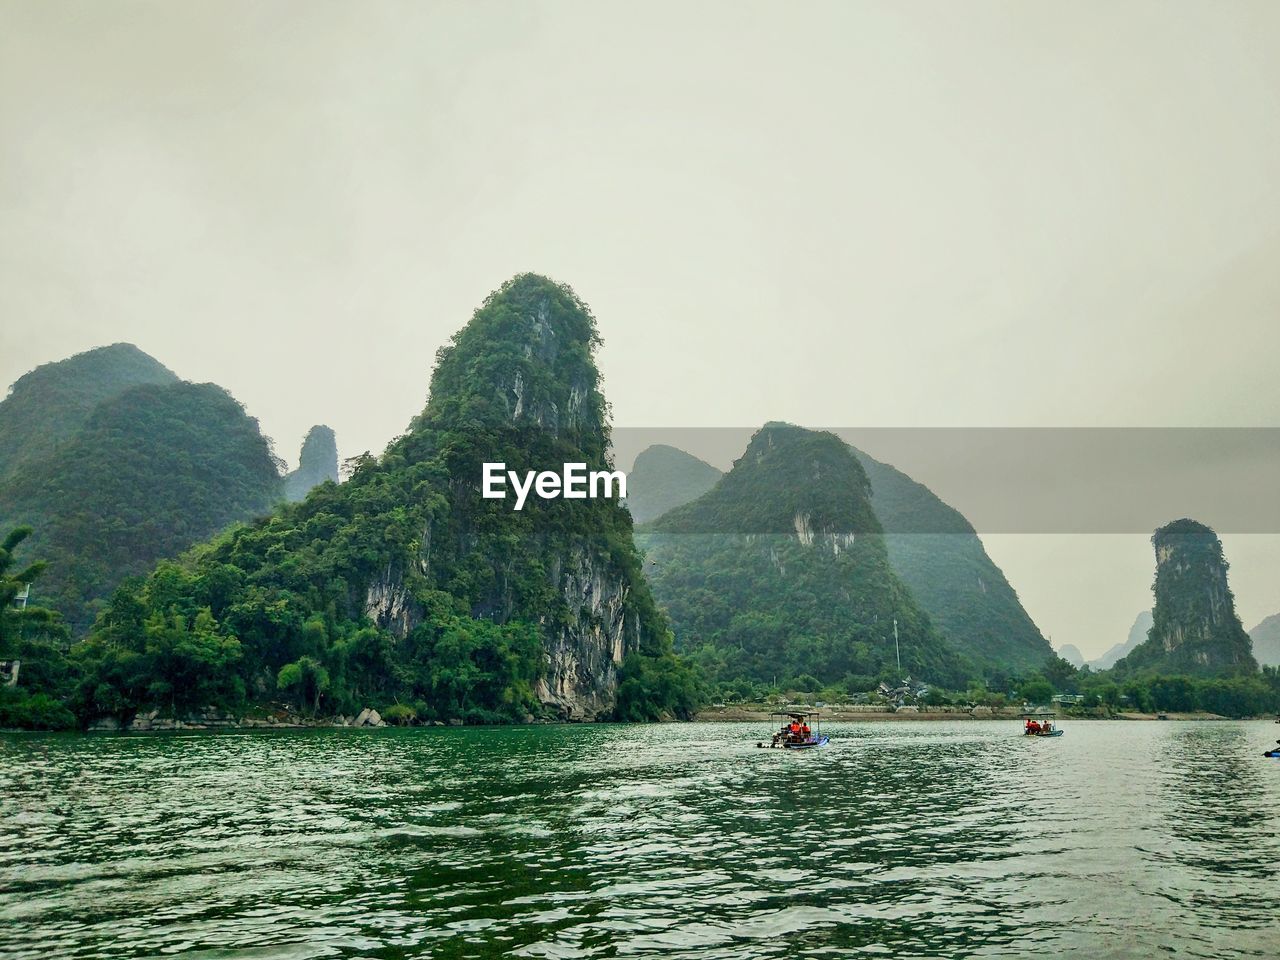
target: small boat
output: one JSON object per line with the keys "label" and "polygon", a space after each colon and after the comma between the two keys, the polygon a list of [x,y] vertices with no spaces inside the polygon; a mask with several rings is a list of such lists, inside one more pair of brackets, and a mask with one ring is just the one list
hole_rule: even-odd
{"label": "small boat", "polygon": [[[1280,759],[1280,746],[1263,752],[1263,756],[1269,758],[1275,758]],[[1278,740],[1276,744],[1280,745],[1280,740]]]}
{"label": "small boat", "polygon": [[792,750],[813,749],[825,746],[829,743],[829,736],[820,732],[820,713],[816,712],[776,712],[770,714],[771,727],[778,717],[784,721],[772,735],[770,742],[759,741],[756,747],[768,749],[788,749]]}
{"label": "small boat", "polygon": [[1033,737],[1060,737],[1065,732],[1054,726],[1053,721],[1046,718],[1042,720],[1032,715],[1026,715],[1026,722],[1024,726],[1024,736]]}

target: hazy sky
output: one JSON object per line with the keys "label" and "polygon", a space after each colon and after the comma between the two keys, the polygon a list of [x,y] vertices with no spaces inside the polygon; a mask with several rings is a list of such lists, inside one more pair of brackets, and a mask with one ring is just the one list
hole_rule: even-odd
{"label": "hazy sky", "polygon": [[[1274,426],[1280,409],[1280,2],[1207,2],[665,3],[194,2],[0,0],[0,376],[6,384],[37,364],[112,341],[132,341],[186,378],[226,385],[292,461],[310,424],[332,424],[343,455],[382,448],[423,404],[434,352],[506,276],[533,269],[569,283],[593,306],[606,344],[599,359],[619,426],[750,425],[773,419],[854,426]],[[1093,654],[1120,639],[1149,596],[1152,555],[1143,537],[987,539],[1044,630]],[[1273,538],[1226,538],[1245,625],[1280,609],[1280,548]]]}

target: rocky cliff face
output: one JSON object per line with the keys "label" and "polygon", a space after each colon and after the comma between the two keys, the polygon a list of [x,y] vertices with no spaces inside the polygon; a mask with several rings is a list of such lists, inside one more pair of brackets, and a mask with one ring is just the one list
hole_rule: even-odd
{"label": "rocky cliff face", "polygon": [[487,300],[471,321],[439,355],[427,406],[404,439],[390,448],[383,464],[424,463],[445,483],[420,485],[430,505],[410,554],[388,564],[367,590],[365,608],[371,618],[404,638],[424,619],[421,597],[432,589],[442,589],[466,601],[472,616],[501,624],[516,621],[539,624],[546,662],[535,688],[543,704],[570,719],[594,719],[610,712],[616,696],[618,667],[629,653],[656,647],[667,630],[649,595],[631,536],[631,518],[616,500],[544,500],[533,496],[515,513],[511,501],[482,499],[479,488],[483,462],[505,462],[509,470],[560,470],[565,462],[585,462],[590,470],[611,468],[607,411],[593,357],[598,342],[593,317],[571,291],[542,278],[526,274],[511,281]]}
{"label": "rocky cliff face", "polygon": [[1185,518],[1158,529],[1152,538],[1156,559],[1154,619],[1146,640],[1115,666],[1123,672],[1142,670],[1190,673],[1209,676],[1254,672],[1258,668],[1251,652],[1251,643],[1234,610],[1234,599],[1227,580],[1228,565],[1224,557],[1221,542],[1209,527]]}
{"label": "rocky cliff face", "polygon": [[287,474],[284,479],[284,488],[287,501],[294,502],[301,501],[312,488],[328,480],[336,483],[338,479],[338,458],[334,431],[326,425],[317,425],[312,427],[305,438],[301,449],[298,469]]}

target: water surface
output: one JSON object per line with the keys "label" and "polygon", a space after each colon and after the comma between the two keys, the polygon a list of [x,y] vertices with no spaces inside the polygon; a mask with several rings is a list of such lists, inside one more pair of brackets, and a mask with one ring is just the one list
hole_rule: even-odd
{"label": "water surface", "polygon": [[831,724],[832,746],[813,752],[757,751],[758,724],[291,731],[184,735],[0,735],[0,958],[212,958],[613,957],[731,958],[1081,956],[1275,957],[1280,954],[1280,763],[1260,757],[1280,729],[1268,723],[1076,722],[1053,741],[1022,738],[1016,725],[994,721]]}

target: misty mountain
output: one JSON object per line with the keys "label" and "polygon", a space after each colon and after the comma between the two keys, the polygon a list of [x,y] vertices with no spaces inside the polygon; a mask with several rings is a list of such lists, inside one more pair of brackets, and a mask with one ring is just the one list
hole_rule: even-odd
{"label": "misty mountain", "polygon": [[99,404],[132,387],[148,384],[172,384],[179,379],[174,373],[132,344],[117,343],[84,352],[63,360],[40,365],[17,379],[0,405],[0,482],[20,464],[49,456],[57,446],[84,426]]}
{"label": "misty mountain", "polygon": [[637,525],[657,518],[672,509],[694,500],[712,488],[723,474],[719,469],[677,448],[662,444],[655,444],[638,454],[628,476],[628,496],[626,503]]}
{"label": "misty mountain", "polygon": [[1088,663],[1092,670],[1102,670],[1109,669],[1147,639],[1148,634],[1153,622],[1152,611],[1146,610],[1137,615],[1125,641],[1113,646],[1100,657]]}
{"label": "misty mountain", "polygon": [[1253,655],[1260,665],[1280,666],[1280,614],[1275,614],[1266,618],[1249,631],[1253,646]]}
{"label": "misty mountain", "polygon": [[1080,650],[1074,644],[1064,644],[1056,651],[1059,657],[1078,669],[1085,665],[1085,660]]}
{"label": "misty mountain", "polygon": [[303,442],[300,452],[299,467],[284,476],[284,490],[286,499],[295,502],[302,500],[312,488],[326,481],[339,482],[338,457],[334,431],[326,425],[316,425],[311,428]]}

